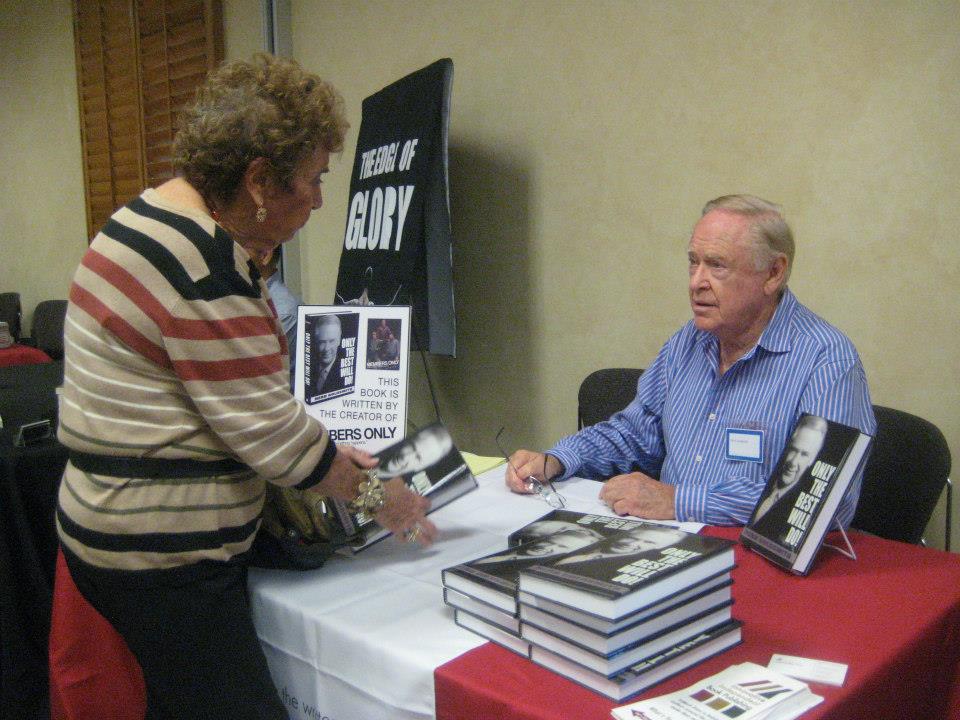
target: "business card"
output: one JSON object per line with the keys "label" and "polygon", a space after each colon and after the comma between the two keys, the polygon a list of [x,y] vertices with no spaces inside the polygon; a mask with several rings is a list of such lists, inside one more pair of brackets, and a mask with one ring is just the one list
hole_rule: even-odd
{"label": "business card", "polygon": [[774,654],[771,658],[768,667],[790,677],[800,680],[823,683],[839,687],[843,685],[848,665],[839,663],[779,654]]}

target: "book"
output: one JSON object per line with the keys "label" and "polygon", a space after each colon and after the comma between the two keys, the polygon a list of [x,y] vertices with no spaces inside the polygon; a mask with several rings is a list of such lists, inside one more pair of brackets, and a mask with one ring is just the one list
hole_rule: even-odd
{"label": "book", "polygon": [[644,637],[611,653],[602,654],[591,651],[579,645],[527,624],[521,622],[521,637],[536,647],[543,648],[596,672],[610,677],[638,662],[686,641],[695,636],[708,631],[731,620],[731,608],[727,606],[701,613],[652,636]]}
{"label": "book", "polygon": [[792,720],[823,701],[823,697],[814,694],[806,684],[770,669],[751,662],[745,662],[728,668],[679,691],[615,708],[610,715],[616,720],[685,720],[692,718],[703,720]]}
{"label": "book", "polygon": [[800,418],[740,537],[742,544],[779,566],[803,576],[808,573],[827,533],[833,525],[837,510],[851,483],[867,458],[872,444],[872,437],[854,428],[805,413]]}
{"label": "book", "polygon": [[[410,489],[430,499],[430,513],[477,487],[477,482],[445,427],[437,422],[421,429],[400,441],[380,450],[377,454],[378,464],[376,471],[382,481],[386,482],[396,477],[401,477]],[[389,532],[364,513],[351,511],[346,503],[336,500],[333,504],[336,517],[348,536],[356,535],[362,539],[348,548],[347,552],[357,552],[387,536]]]}
{"label": "book", "polygon": [[613,634],[627,627],[642,618],[647,617],[702,594],[726,588],[726,597],[731,596],[732,574],[728,571],[711,577],[680,592],[669,596],[660,602],[625,616],[617,620],[611,620],[521,591],[517,594],[521,615],[525,611],[540,610],[577,626],[585,628],[601,634]]}
{"label": "book", "polygon": [[594,541],[618,537],[622,537],[622,533],[645,527],[655,523],[635,518],[605,516],[564,509],[556,509],[525,525],[508,536],[508,545],[513,546],[559,533],[580,533]]}
{"label": "book", "polygon": [[453,608],[463,610],[518,637],[520,633],[520,620],[514,614],[483,602],[451,588],[444,588],[444,602]]}
{"label": "book", "polygon": [[445,588],[452,589],[516,616],[518,612],[517,599],[517,582],[521,570],[541,561],[551,553],[562,555],[568,546],[566,542],[580,542],[581,546],[589,544],[593,540],[558,539],[558,545],[550,544],[549,537],[512,546],[500,551],[466,562],[442,570],[441,577]]}
{"label": "book", "polygon": [[[442,570],[443,585],[515,615],[518,611],[516,595],[518,578],[522,569],[553,559],[569,555],[594,544],[601,539],[629,539],[628,535],[613,518],[564,510],[550,512],[511,535],[506,549]],[[630,521],[630,529],[645,523]]]}
{"label": "book", "polygon": [[518,584],[519,590],[611,620],[619,620],[630,614],[663,601],[667,597],[686,590],[708,578],[732,569],[734,565],[734,541],[698,535],[667,526],[641,522],[639,526],[624,532],[629,537],[601,540],[574,553],[521,570]]}
{"label": "book", "polygon": [[733,603],[731,588],[732,582],[728,581],[718,587],[711,587],[690,598],[664,608],[658,606],[653,612],[647,611],[631,616],[633,621],[613,632],[600,632],[587,628],[541,609],[520,604],[520,619],[529,630],[534,629],[548,633],[600,655],[608,655],[643,639],[648,638],[702,614],[730,608]]}
{"label": "book", "polygon": [[514,652],[525,657],[529,657],[530,647],[528,642],[480,618],[460,609],[455,609],[454,616],[456,624]]}
{"label": "book", "polygon": [[646,658],[611,677],[588,669],[560,655],[535,646],[530,647],[531,659],[536,663],[588,688],[619,702],[639,693],[740,643],[742,638],[741,623],[735,619],[697,635]]}

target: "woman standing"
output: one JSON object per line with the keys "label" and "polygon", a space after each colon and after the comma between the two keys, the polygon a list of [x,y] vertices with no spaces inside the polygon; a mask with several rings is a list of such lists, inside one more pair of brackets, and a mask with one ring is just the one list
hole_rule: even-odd
{"label": "woman standing", "polygon": [[58,435],[71,452],[60,490],[57,518],[62,549],[80,593],[117,629],[141,664],[147,689],[147,718],[285,718],[248,612],[245,557],[258,530],[267,482],[314,491],[364,505],[389,531],[430,544],[437,530],[425,516],[427,502],[394,480],[379,488],[360,485],[375,462],[368,454],[335,443],[289,392],[287,343],[256,265],[295,233],[322,204],[321,183],[331,153],[341,151],[346,127],[340,95],[329,85],[290,61],[260,55],[254,61],[228,64],[212,74],[182,118],[174,148],[177,176],[118,210],[92,242],[73,280],[65,330],[65,374]]}

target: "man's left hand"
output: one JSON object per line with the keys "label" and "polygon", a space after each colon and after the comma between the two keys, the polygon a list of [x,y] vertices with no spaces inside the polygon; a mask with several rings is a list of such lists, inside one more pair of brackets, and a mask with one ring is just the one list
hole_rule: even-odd
{"label": "man's left hand", "polygon": [[619,515],[631,515],[642,518],[661,520],[675,520],[675,488],[671,485],[663,483],[640,472],[615,476],[606,481],[598,497]]}

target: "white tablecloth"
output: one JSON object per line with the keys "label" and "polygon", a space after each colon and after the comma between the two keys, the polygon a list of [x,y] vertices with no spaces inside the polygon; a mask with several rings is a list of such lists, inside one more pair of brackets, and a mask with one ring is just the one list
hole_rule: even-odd
{"label": "white tablecloth", "polygon": [[[551,510],[539,497],[515,495],[504,487],[502,465],[478,477],[480,487],[430,515],[441,531],[437,544],[426,550],[388,538],[352,557],[335,557],[317,571],[251,570],[250,588],[253,617],[275,682],[293,720],[422,720],[434,717],[433,669],[486,641],[454,624],[452,610],[443,603],[441,569],[505,548],[507,534]],[[567,481],[560,487],[571,510],[611,514],[596,499],[600,483],[580,479]]]}

